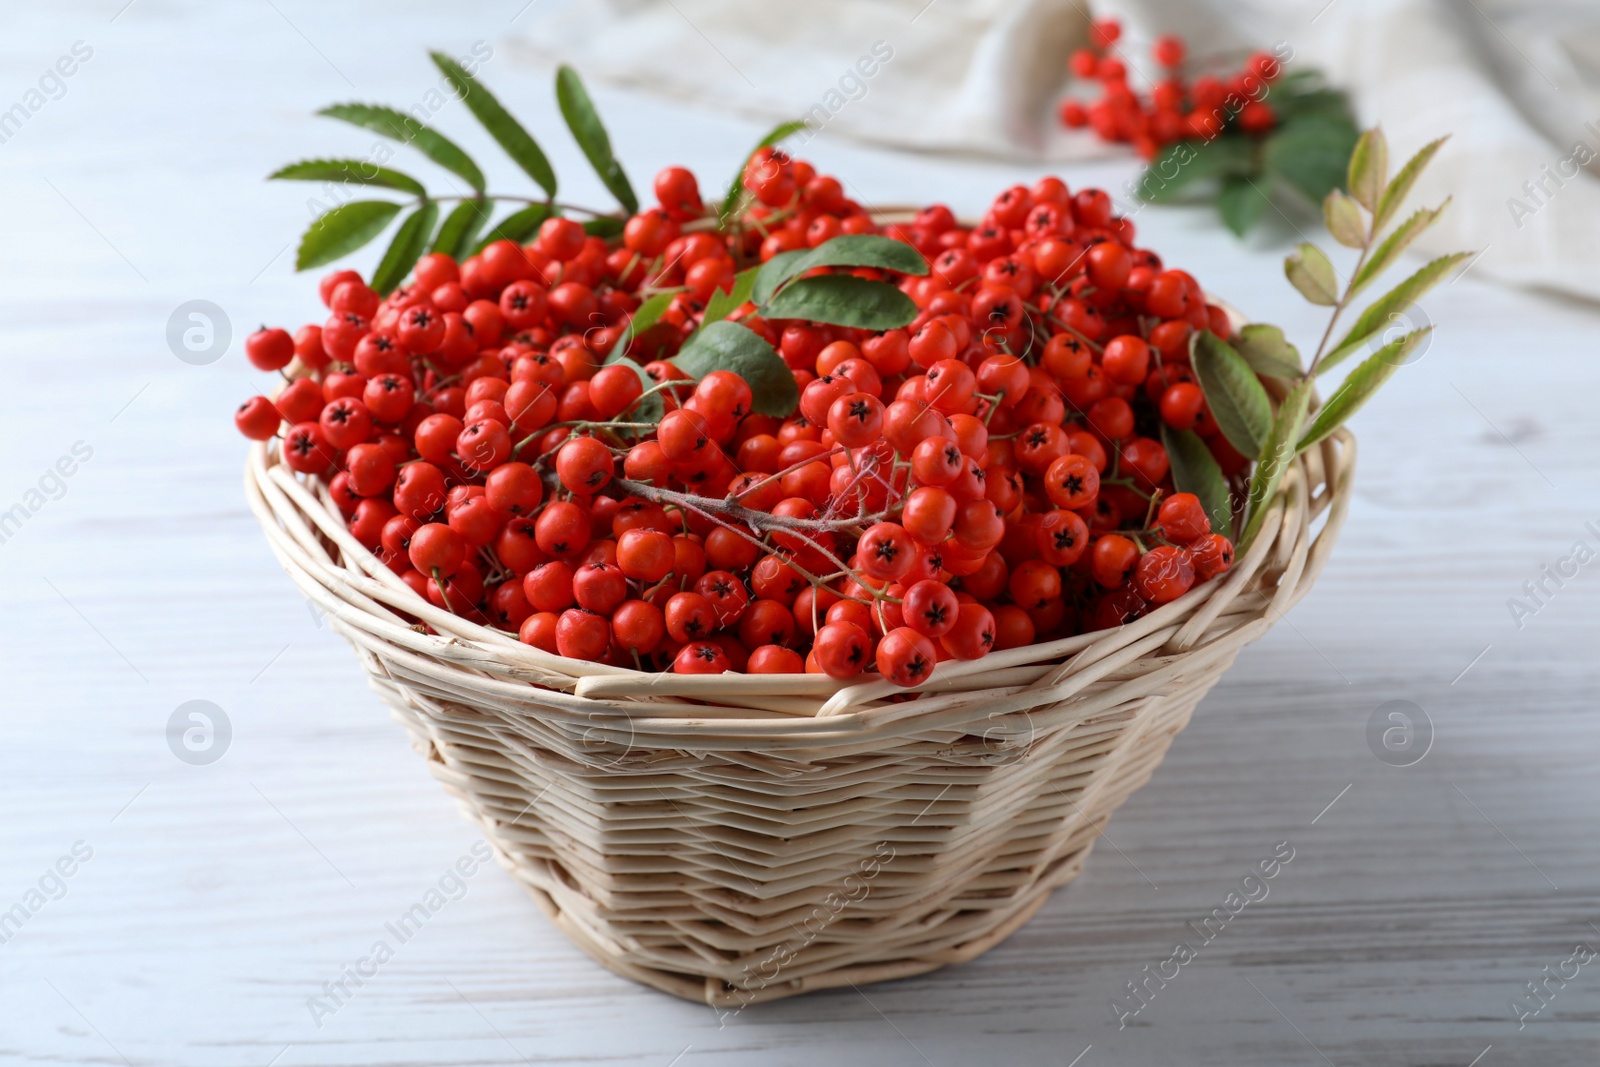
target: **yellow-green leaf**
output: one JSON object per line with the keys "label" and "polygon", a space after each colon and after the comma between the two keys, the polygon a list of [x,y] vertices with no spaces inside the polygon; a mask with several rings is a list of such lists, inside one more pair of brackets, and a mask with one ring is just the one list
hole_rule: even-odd
{"label": "yellow-green leaf", "polygon": [[1344,424],[1406,361],[1411,352],[1432,331],[1430,327],[1411,332],[1386,345],[1351,371],[1328,401],[1318,412],[1299,440],[1296,450],[1302,451],[1320,442]]}
{"label": "yellow-green leaf", "polygon": [[1312,380],[1305,380],[1292,389],[1280,406],[1252,477],[1247,502],[1247,523],[1240,541],[1241,550],[1250,543],[1258,531],[1265,514],[1282,481],[1285,472],[1296,454],[1295,442],[1299,439],[1313,386]]}
{"label": "yellow-green leaf", "polygon": [[1374,251],[1371,256],[1354,277],[1351,284],[1351,295],[1358,293],[1390,267],[1420,234],[1426,230],[1452,202],[1448,199],[1436,209],[1420,209],[1394,230]]}
{"label": "yellow-green leaf", "polygon": [[1336,365],[1358,350],[1372,337],[1388,326],[1396,316],[1408,308],[1428,292],[1455,267],[1473,255],[1469,251],[1441,257],[1430,262],[1368,307],[1349,331],[1319,364],[1319,373]]}
{"label": "yellow-green leaf", "polygon": [[1235,348],[1257,374],[1283,378],[1298,378],[1302,372],[1301,360],[1297,349],[1286,340],[1281,328],[1267,324],[1251,324],[1243,327],[1233,342]]}
{"label": "yellow-green leaf", "polygon": [[1442,137],[1430,143],[1412,157],[1388,184],[1381,197],[1374,215],[1374,231],[1379,231],[1396,215],[1419,175],[1432,159],[1448,138]]}
{"label": "yellow-green leaf", "polygon": [[1334,306],[1338,301],[1338,293],[1336,273],[1327,255],[1314,245],[1303,243],[1285,261],[1285,275],[1296,289],[1312,303],[1321,306]]}
{"label": "yellow-green leaf", "polygon": [[1376,127],[1362,134],[1350,158],[1348,170],[1348,185],[1350,194],[1370,211],[1376,213],[1388,179],[1388,160],[1387,143],[1381,129]]}
{"label": "yellow-green leaf", "polygon": [[1324,221],[1329,231],[1340,244],[1352,248],[1360,248],[1365,245],[1367,238],[1366,224],[1359,205],[1353,198],[1340,189],[1331,190],[1323,203]]}

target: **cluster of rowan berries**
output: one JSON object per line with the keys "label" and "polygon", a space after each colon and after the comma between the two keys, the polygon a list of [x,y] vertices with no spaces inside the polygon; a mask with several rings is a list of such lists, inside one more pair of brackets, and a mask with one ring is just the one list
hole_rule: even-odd
{"label": "cluster of rowan berries", "polygon": [[[1230,321],[1190,276],[1134,245],[1135,230],[1100,189],[1070,190],[1056,177],[1003,191],[975,227],[936,204],[903,224],[882,226],[807,163],[764,148],[744,171],[750,206],[722,220],[685,169],[666,168],[653,184],[660,205],[640,211],[609,244],[566,217],[546,220],[530,244],[498,240],[460,262],[439,253],[421,257],[411,282],[382,297],[351,270],[327,275],[319,288],[332,316],[295,332],[264,328],[246,340],[250,362],[289,379],[275,398],[252,397],[235,416],[247,438],[272,440],[289,469],[321,480],[354,536],[432,603],[561,656],[684,673],[817,671],[842,679],[874,671],[905,687],[925,682],[936,664],[1122,624],[1228,569],[1234,546],[1193,494],[1175,491],[1161,427],[1197,432],[1229,476],[1248,465],[1220,433],[1189,365],[1191,335],[1204,328],[1229,337]],[[912,245],[930,265],[922,276],[859,268],[852,273],[898,284],[918,310],[905,327],[880,331],[761,317],[749,301],[727,313],[769,344],[800,394],[797,411],[762,415],[750,381],[725,369],[692,380],[670,362],[718,292],[733,289],[740,270],[847,234],[877,233]],[[653,324],[629,330],[642,299],[668,292],[671,303]]]}
{"label": "cluster of rowan berries", "polygon": [[1122,36],[1122,27],[1116,19],[1096,20],[1091,29],[1091,47],[1079,49],[1069,59],[1074,76],[1102,83],[1102,96],[1090,103],[1070,98],[1060,103],[1059,118],[1067,128],[1091,127],[1102,140],[1131,144],[1142,158],[1153,159],[1164,146],[1183,140],[1210,140],[1232,125],[1247,134],[1264,135],[1278,122],[1275,109],[1263,99],[1267,85],[1282,75],[1282,63],[1270,52],[1252,54],[1239,71],[1227,76],[1202,75],[1186,82],[1181,73],[1188,52],[1184,40],[1176,35],[1163,35],[1154,42],[1151,55],[1165,76],[1142,95],[1129,86],[1127,64],[1112,48]]}

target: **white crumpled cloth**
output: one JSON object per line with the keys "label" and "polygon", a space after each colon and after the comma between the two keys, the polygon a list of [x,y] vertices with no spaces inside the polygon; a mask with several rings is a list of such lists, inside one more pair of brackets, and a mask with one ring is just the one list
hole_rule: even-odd
{"label": "white crumpled cloth", "polygon": [[[1467,269],[1510,282],[1600,300],[1600,171],[1588,163],[1600,157],[1600,2],[1589,0],[1123,0],[1095,5],[1092,12],[1124,19],[1122,50],[1134,75],[1152,70],[1148,44],[1161,32],[1180,32],[1194,55],[1242,55],[1283,42],[1294,51],[1291,67],[1317,67],[1352,95],[1363,123],[1382,122],[1394,163],[1443,132],[1453,136],[1413,194],[1419,204],[1455,197],[1453,209],[1417,244],[1423,253],[1475,249],[1483,254]],[[573,63],[589,78],[628,84],[725,110],[779,120],[803,115],[817,131],[903,148],[1046,161],[1097,159],[1122,151],[1055,125],[1054,104],[1068,90],[1067,56],[1085,41],[1091,9],[1076,0],[583,0],[522,21],[521,53]]]}

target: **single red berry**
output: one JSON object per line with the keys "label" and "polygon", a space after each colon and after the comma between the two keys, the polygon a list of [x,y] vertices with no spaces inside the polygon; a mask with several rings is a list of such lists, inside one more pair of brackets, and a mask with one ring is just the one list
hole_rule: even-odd
{"label": "single red berry", "polygon": [[911,687],[922,684],[931,677],[938,657],[937,650],[929,637],[908,626],[903,626],[891,630],[879,643],[876,654],[877,667],[884,678],[902,687]]}
{"label": "single red berry", "polygon": [[543,612],[560,612],[573,605],[575,601],[573,582],[575,571],[566,563],[558,560],[545,563],[528,572],[523,579],[523,590],[526,598],[535,610]]}
{"label": "single red berry", "polygon": [[1156,604],[1164,604],[1176,599],[1188,591],[1195,581],[1195,570],[1188,551],[1168,545],[1162,545],[1151,549],[1141,557],[1134,571],[1132,580],[1135,590],[1145,599]]}
{"label": "single red berry", "polygon": [[1230,570],[1234,557],[1234,546],[1227,537],[1219,533],[1211,533],[1198,539],[1189,549],[1198,579],[1204,581]]}
{"label": "single red berry", "polygon": [[492,506],[501,513],[513,516],[531,515],[543,498],[543,484],[537,472],[528,464],[517,462],[508,462],[494,469],[485,482],[486,496]]}
{"label": "single red berry", "polygon": [[856,624],[847,622],[829,622],[817,632],[813,648],[817,661],[823,672],[834,678],[848,678],[860,674],[865,668],[871,652],[871,642],[865,630]]}
{"label": "single red berry", "polygon": [[1182,38],[1173,34],[1169,34],[1159,37],[1155,42],[1152,50],[1153,58],[1162,66],[1168,68],[1176,68],[1183,63],[1186,53],[1186,49]]}
{"label": "single red berry", "polygon": [[675,550],[671,536],[663,532],[651,529],[628,529],[620,535],[617,546],[617,563],[626,577],[647,583],[659,582],[671,572],[675,559]]}
{"label": "single red berry", "polygon": [[603,615],[610,615],[627,597],[627,578],[618,567],[597,562],[584,565],[577,570],[573,579],[573,592],[580,608]]}
{"label": "single red berry", "polygon": [[996,635],[994,617],[990,611],[977,603],[962,603],[958,611],[956,623],[940,640],[946,651],[956,658],[969,660],[982,658],[993,648]]}
{"label": "single red berry", "polygon": [[373,497],[388,490],[396,479],[396,462],[392,454],[383,445],[374,443],[362,443],[354,446],[348,451],[345,461],[345,467],[349,477],[352,491],[363,497]]}
{"label": "single red berry", "polygon": [[708,638],[717,628],[716,613],[710,601],[698,593],[685,591],[674,594],[667,602],[664,614],[667,631],[676,642],[692,642]]}
{"label": "single red berry", "polygon": [[245,341],[246,356],[257,369],[270,372],[282,370],[295,358],[296,352],[294,340],[288,332],[280,328],[263,327],[251,335]]}
{"label": "single red berry", "polygon": [[1059,509],[1076,510],[1091,505],[1099,494],[1100,484],[1099,473],[1088,457],[1070,454],[1054,460],[1046,471],[1043,479],[1046,495]]}
{"label": "single red berry", "polygon": [[429,306],[419,305],[408,309],[401,317],[397,332],[401,342],[410,353],[421,355],[429,355],[439,350],[445,339],[446,327],[443,315]]}
{"label": "single red berry", "polygon": [[681,674],[719,674],[727,672],[733,668],[726,651],[718,644],[710,641],[696,641],[685,645],[680,649],[673,662],[673,672]]}
{"label": "single red berry", "polygon": [[626,651],[644,656],[654,653],[666,639],[664,616],[660,608],[643,600],[633,599],[625,602],[616,609],[611,621],[613,637],[619,647]]}
{"label": "single red berry", "polygon": [[552,501],[538,518],[536,526],[536,539],[540,549],[554,556],[564,556],[579,553],[587,546],[590,536],[590,517],[587,511],[570,501]]}
{"label": "single red berry", "polygon": [[890,522],[880,522],[868,528],[859,541],[857,552],[858,563],[862,572],[874,578],[889,581],[897,581],[908,574],[916,558],[915,544],[904,527]]}
{"label": "single red berry", "polygon": [[957,621],[960,603],[955,593],[946,584],[926,579],[914,583],[906,590],[900,609],[906,626],[931,638],[941,638],[954,627]]}
{"label": "single red berry", "polygon": [[493,418],[481,418],[466,425],[456,439],[456,452],[463,465],[472,470],[479,472],[489,471],[503,463],[511,456],[513,443],[505,425]]}
{"label": "single red berry", "polygon": [[1139,560],[1139,548],[1129,539],[1115,533],[1097,538],[1091,550],[1091,574],[1096,582],[1109,589],[1114,589],[1124,584]]}
{"label": "single red berry", "polygon": [[882,437],[885,406],[880,399],[865,392],[853,392],[836,399],[828,410],[827,425],[838,443],[849,448],[861,448]]}
{"label": "single red berry", "polygon": [[1197,541],[1211,532],[1210,522],[1204,506],[1196,495],[1184,492],[1174,494],[1163,500],[1158,509],[1157,521],[1167,539],[1180,544],[1186,544]]}
{"label": "single red berry", "polygon": [[803,673],[805,668],[804,661],[798,653],[790,649],[777,645],[764,645],[753,650],[750,655],[746,669],[749,674],[774,674]]}
{"label": "single red berry", "polygon": [[1173,384],[1162,393],[1159,406],[1163,421],[1176,430],[1193,430],[1200,418],[1205,405],[1204,393],[1196,383],[1184,381]]}
{"label": "single red berry", "polygon": [[255,396],[243,403],[236,411],[234,418],[236,426],[244,436],[252,440],[261,441],[267,440],[276,435],[284,416],[265,396]]}
{"label": "single red berry", "polygon": [[1112,381],[1124,384],[1138,384],[1144,382],[1149,371],[1150,359],[1150,347],[1144,339],[1133,335],[1122,335],[1107,342],[1102,357],[1102,368]]}
{"label": "single red berry", "polygon": [[569,658],[597,661],[604,655],[611,642],[611,627],[605,618],[579,608],[569,608],[561,613],[556,626],[556,643],[559,654]]}
{"label": "single red berry", "polygon": [[424,575],[452,576],[461,568],[466,558],[467,544],[456,531],[441,523],[429,523],[419,528],[411,537],[408,549],[408,556],[413,566]]}
{"label": "single red berry", "polygon": [[594,437],[576,437],[568,440],[558,451],[555,464],[558,477],[570,491],[583,495],[594,495],[611,480],[615,469],[615,460],[608,448]]}
{"label": "single red berry", "polygon": [[710,570],[695,581],[694,591],[703,597],[712,608],[719,628],[730,627],[739,620],[750,601],[749,593],[743,582],[734,574],[721,570]]}
{"label": "single red berry", "polygon": [[286,465],[296,472],[310,474],[319,474],[334,463],[334,450],[327,441],[319,424],[315,422],[305,422],[294,426],[285,434],[280,447],[280,453]]}

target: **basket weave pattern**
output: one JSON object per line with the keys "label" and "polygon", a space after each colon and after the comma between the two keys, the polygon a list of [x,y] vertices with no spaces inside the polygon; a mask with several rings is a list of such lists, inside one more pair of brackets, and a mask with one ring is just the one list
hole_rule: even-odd
{"label": "basket weave pattern", "polygon": [[1152,772],[1196,705],[1238,654],[1307,592],[1330,552],[1349,502],[1356,446],[1342,430],[1294,460],[1256,538],[1230,572],[1122,628],[942,664],[916,700],[883,681],[838,681],[822,676],[663,676],[565,659],[432,607],[351,537],[320,480],[295,476],[263,444],[253,447],[246,472],[247,496],[280,563],[351,644],[433,772],[480,825],[499,858],[571,940],[613,971],[682,997],[728,1008],[823,988],[910,976],[975,957],[1019,928],[1056,888],[1075,877],[1110,815]]}

